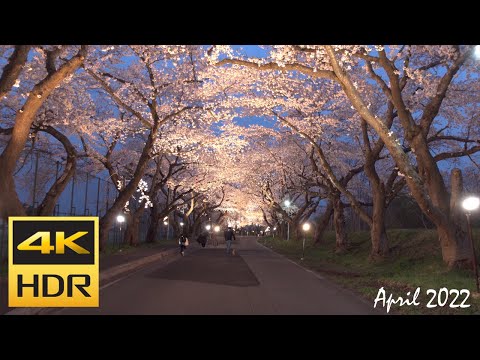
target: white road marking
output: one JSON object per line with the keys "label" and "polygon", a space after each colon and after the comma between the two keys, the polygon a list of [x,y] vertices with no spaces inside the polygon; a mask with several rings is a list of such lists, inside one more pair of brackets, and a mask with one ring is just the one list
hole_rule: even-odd
{"label": "white road marking", "polygon": [[256,243],[268,250],[272,253],[277,255],[285,259],[299,267],[307,272],[311,273],[312,274],[317,278],[321,280],[324,280],[325,278],[313,271],[304,267],[292,260],[285,256],[274,251],[270,248],[258,242]]}

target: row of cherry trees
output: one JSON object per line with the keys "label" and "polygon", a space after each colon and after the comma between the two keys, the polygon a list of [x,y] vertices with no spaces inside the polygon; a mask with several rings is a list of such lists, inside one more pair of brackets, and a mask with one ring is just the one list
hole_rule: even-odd
{"label": "row of cherry trees", "polygon": [[[127,214],[128,226],[124,237],[130,244],[137,241],[139,220],[147,208],[151,219],[146,241],[153,241],[157,238],[158,226],[165,216],[182,218],[187,232],[197,231],[204,215],[223,205],[230,178],[223,174],[224,168],[246,142],[234,134],[225,133],[219,138],[212,127],[222,116],[222,112],[214,110],[220,97],[218,92],[203,75],[206,64],[205,49],[199,46],[8,46],[2,48],[3,68],[0,79],[2,100],[2,153],[0,157],[0,213],[2,217],[26,214],[15,188],[15,172],[24,151],[34,146],[55,149],[63,154],[65,161],[62,174],[56,179],[35,211],[39,215],[51,215],[58,199],[78,167],[87,168],[94,172],[106,174],[119,191],[115,199],[100,221],[100,241],[102,248],[106,243],[109,231],[119,213]],[[60,142],[63,146],[58,149],[55,142]]]}
{"label": "row of cherry trees", "polygon": [[[151,242],[157,237],[158,227],[165,217],[182,221],[190,234],[198,232],[203,221],[216,210],[221,218],[242,223],[263,223],[283,228],[288,222],[295,233],[302,221],[321,211],[316,225],[315,240],[319,242],[332,216],[336,235],[336,250],[341,253],[349,248],[344,209],[349,206],[371,230],[371,257],[381,257],[388,253],[388,238],[385,229],[385,212],[395,197],[402,192],[413,198],[423,213],[436,227],[445,263],[452,268],[469,260],[464,221],[457,206],[463,190],[461,170],[455,169],[447,177],[441,164],[453,164],[452,160],[465,159],[473,163],[473,179],[479,175],[475,155],[480,149],[480,127],[478,119],[478,65],[469,46],[264,46],[261,58],[248,57],[236,47],[224,46],[6,46],[1,48],[0,104],[2,152],[0,158],[0,217],[25,214],[15,187],[15,170],[24,151],[41,138],[64,154],[66,166],[37,209],[38,214],[51,215],[54,205],[78,166],[107,174],[118,190],[118,196],[101,220],[101,244],[105,243],[117,213],[128,213],[127,242],[135,243],[139,220],[147,210],[150,221],[147,237]],[[291,207],[284,207],[285,198],[293,202]]]}
{"label": "row of cherry trees", "polygon": [[[470,261],[464,223],[458,204],[463,190],[461,170],[453,168],[449,182],[443,176],[439,162],[452,158],[471,157],[480,150],[478,111],[478,64],[473,55],[474,48],[470,46],[284,46],[265,47],[268,55],[262,58],[249,58],[229,47],[219,46],[211,48],[212,61],[219,68],[227,68],[239,75],[231,76],[239,82],[231,90],[231,104],[249,113],[271,117],[300,137],[311,147],[310,156],[313,179],[319,189],[327,187],[328,201],[327,212],[331,207],[334,213],[338,248],[345,245],[345,235],[338,227],[342,221],[343,198],[371,229],[372,257],[383,256],[389,249],[384,223],[385,210],[393,197],[405,186],[422,211],[436,227],[444,261],[451,267]],[[365,175],[371,198],[372,213],[366,213],[360,196],[352,191],[349,185],[360,172]]]}

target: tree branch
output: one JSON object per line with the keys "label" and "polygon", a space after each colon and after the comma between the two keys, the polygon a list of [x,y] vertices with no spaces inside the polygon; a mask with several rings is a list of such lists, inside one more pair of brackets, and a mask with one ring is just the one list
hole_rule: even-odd
{"label": "tree branch", "polygon": [[245,60],[235,59],[223,59],[216,64],[216,66],[221,66],[226,64],[239,65],[258,70],[267,70],[290,71],[298,71],[304,74],[310,75],[315,78],[327,78],[336,81],[337,79],[333,71],[327,70],[316,70],[316,72],[313,68],[300,64],[286,64],[283,66],[279,66],[278,64],[274,63],[259,64]]}
{"label": "tree branch", "polygon": [[19,76],[27,60],[27,57],[30,50],[31,46],[27,45],[16,45],[14,51],[10,57],[7,64],[4,66],[2,74],[0,78],[0,100],[9,92],[15,83]]}

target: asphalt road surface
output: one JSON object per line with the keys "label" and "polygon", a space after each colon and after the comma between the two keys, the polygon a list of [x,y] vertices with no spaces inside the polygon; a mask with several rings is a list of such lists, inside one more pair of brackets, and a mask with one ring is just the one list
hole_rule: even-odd
{"label": "asphalt road surface", "polygon": [[66,308],[59,310],[56,314],[210,314],[256,315],[277,314],[378,314],[371,305],[319,275],[303,268],[283,257],[258,244],[255,237],[239,237],[234,245],[237,251],[236,256],[226,256],[224,245],[201,248],[194,245],[187,249],[186,255],[166,264],[159,263],[147,266],[102,288],[100,294],[100,308]]}

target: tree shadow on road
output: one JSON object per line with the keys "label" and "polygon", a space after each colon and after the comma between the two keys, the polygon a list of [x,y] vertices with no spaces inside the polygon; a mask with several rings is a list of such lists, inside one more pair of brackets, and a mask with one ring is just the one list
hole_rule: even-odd
{"label": "tree shadow on road", "polygon": [[258,286],[260,283],[255,275],[241,256],[232,256],[226,255],[224,249],[203,249],[189,254],[170,264],[147,275],[147,277],[154,278],[172,280],[190,281],[242,287],[251,286]]}

